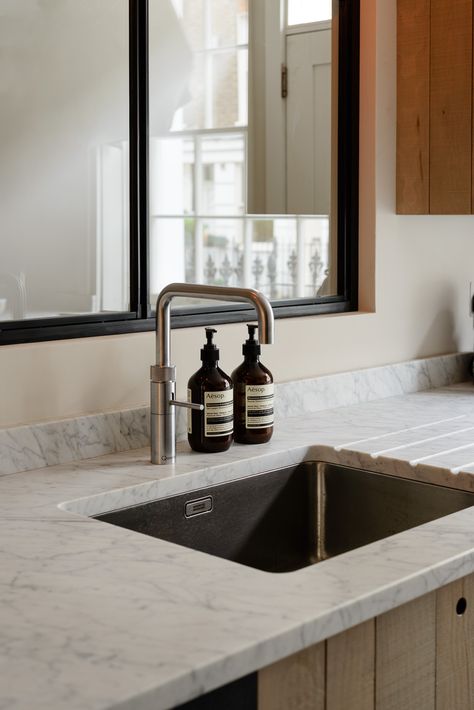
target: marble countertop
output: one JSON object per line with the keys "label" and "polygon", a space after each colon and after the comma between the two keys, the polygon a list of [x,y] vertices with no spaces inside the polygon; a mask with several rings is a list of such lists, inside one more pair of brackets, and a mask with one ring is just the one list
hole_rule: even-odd
{"label": "marble countertop", "polygon": [[474,571],[474,507],[295,572],[273,575],[97,521],[86,516],[307,460],[322,460],[474,491],[474,389],[469,383],[414,394],[392,397],[292,418],[279,425],[270,444],[253,447],[234,445],[228,453],[211,455],[190,453],[183,444],[177,466],[152,467],[145,449],[131,451],[0,477],[0,710],[104,710],[164,710],[246,674]]}

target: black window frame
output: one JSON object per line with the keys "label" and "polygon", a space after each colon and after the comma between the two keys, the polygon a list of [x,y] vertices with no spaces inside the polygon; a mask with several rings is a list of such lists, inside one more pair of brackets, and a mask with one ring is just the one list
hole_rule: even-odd
{"label": "black window frame", "polygon": [[[149,301],[148,198],[148,0],[129,0],[129,97],[130,179],[130,310],[126,312],[94,314],[0,322],[0,345],[119,334],[148,331],[155,329],[155,319]],[[275,318],[288,318],[355,311],[358,305],[359,157],[359,104],[360,0],[340,0],[339,32],[338,123],[338,189],[337,224],[338,269],[337,276],[339,295],[326,297],[280,300],[273,303]],[[177,328],[246,321],[254,317],[254,312],[243,305],[230,304],[219,306],[205,306],[194,308],[182,308],[172,315],[171,326]]]}

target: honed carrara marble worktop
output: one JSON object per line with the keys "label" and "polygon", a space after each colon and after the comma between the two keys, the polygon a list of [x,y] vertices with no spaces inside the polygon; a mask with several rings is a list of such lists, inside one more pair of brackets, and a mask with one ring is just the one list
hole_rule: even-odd
{"label": "honed carrara marble worktop", "polygon": [[164,710],[244,675],[474,571],[474,507],[310,567],[283,575],[266,573],[97,521],[86,516],[120,507],[308,460],[329,461],[474,491],[474,387],[467,383],[323,411],[281,421],[270,444],[252,447],[234,445],[228,453],[208,455],[190,453],[183,443],[177,466],[151,466],[146,448],[0,477],[0,710],[103,710]]}

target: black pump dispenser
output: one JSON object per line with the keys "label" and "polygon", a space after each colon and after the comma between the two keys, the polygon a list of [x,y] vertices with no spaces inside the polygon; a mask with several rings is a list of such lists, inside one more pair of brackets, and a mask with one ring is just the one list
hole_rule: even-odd
{"label": "black pump dispenser", "polygon": [[232,379],[234,386],[234,440],[239,443],[250,444],[258,444],[268,442],[273,434],[273,409],[274,389],[272,373],[260,361],[261,346],[257,338],[257,324],[247,324],[248,338],[243,344],[242,349],[244,360],[232,373]]}
{"label": "black pump dispenser", "polygon": [[230,446],[233,438],[233,387],[231,379],[218,365],[220,355],[219,350],[213,341],[214,336],[217,331],[213,328],[206,327],[206,342],[201,349],[200,354],[202,365],[198,371],[191,376],[188,382],[188,401],[204,405],[204,411],[188,410],[188,442],[193,450],[210,453],[226,451]]}
{"label": "black pump dispenser", "polygon": [[254,324],[247,324],[248,332],[249,337],[242,346],[242,352],[245,357],[251,359],[255,359],[259,356],[261,352],[261,348],[258,340],[255,336],[258,326]]}
{"label": "black pump dispenser", "polygon": [[218,332],[215,329],[207,327],[205,329],[207,341],[204,345],[200,352],[200,357],[202,362],[212,364],[216,363],[219,359],[219,350],[213,342],[214,333]]}

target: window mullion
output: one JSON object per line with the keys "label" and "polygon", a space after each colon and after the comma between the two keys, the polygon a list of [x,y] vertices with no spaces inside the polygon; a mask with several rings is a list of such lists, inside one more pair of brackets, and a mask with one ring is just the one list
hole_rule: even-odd
{"label": "window mullion", "polygon": [[148,212],[148,152],[149,148],[148,131],[148,0],[130,0],[129,56],[130,88],[130,301],[132,310],[136,311],[139,318],[147,318],[150,314],[148,287],[149,283]]}

